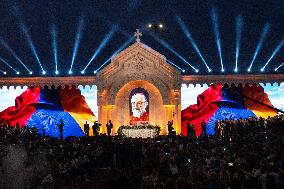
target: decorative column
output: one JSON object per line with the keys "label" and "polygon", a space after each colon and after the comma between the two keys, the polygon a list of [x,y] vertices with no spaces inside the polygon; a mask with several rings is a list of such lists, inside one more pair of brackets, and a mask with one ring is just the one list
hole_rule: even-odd
{"label": "decorative column", "polygon": [[[168,121],[174,120],[174,116],[175,118],[174,113],[175,105],[174,105],[168,104],[170,105],[164,105],[164,106],[167,110],[167,114],[166,121],[165,125],[166,123],[167,125]],[[161,134],[168,134],[167,126],[166,128],[165,126],[166,130],[167,131],[162,131]]]}
{"label": "decorative column", "polygon": [[180,127],[179,129],[180,123],[179,124],[180,117],[179,107],[180,97],[180,91],[178,90],[174,90],[174,109],[175,107],[174,112],[174,128],[177,134],[180,133]]}
{"label": "decorative column", "polygon": [[98,119],[99,123],[103,124],[102,125],[100,129],[101,134],[106,132],[106,128],[105,127],[107,118],[107,114],[104,107],[105,107],[104,105],[106,100],[105,99],[105,94],[104,90],[102,93],[100,90],[98,90],[97,95],[98,112]]}

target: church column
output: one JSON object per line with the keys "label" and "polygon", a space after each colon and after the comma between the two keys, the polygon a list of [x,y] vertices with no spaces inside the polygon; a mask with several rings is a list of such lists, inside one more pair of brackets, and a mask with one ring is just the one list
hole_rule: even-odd
{"label": "church column", "polygon": [[[115,105],[108,105],[105,107],[106,111],[106,123],[110,120],[112,120],[112,124],[113,123],[114,115],[113,114],[114,110],[113,112]],[[106,128],[106,124],[105,125]]]}
{"label": "church column", "polygon": [[104,106],[104,110],[106,114],[106,119],[105,126],[106,124],[109,120],[111,120],[113,121],[113,112],[115,105],[106,105],[108,106]]}
{"label": "church column", "polygon": [[98,91],[97,97],[98,99],[97,98],[98,104],[98,119],[99,123],[103,124],[102,125],[100,129],[100,132],[105,133],[106,131],[106,127],[105,129],[106,125],[105,127],[107,116],[107,111],[105,109],[105,93],[103,92]]}
{"label": "church column", "polygon": [[[164,105],[164,106],[167,110],[166,124],[165,122],[166,126],[168,122],[169,121],[173,120],[174,122],[174,116],[175,118],[174,114],[174,110],[175,106],[170,104],[168,105]],[[167,125],[165,128],[165,131],[161,131],[160,135],[161,134],[168,134]]]}
{"label": "church column", "polygon": [[175,102],[174,107],[175,107],[174,112],[174,127],[177,134],[181,133],[180,132],[180,124],[181,120],[180,115],[181,117],[180,106],[180,91],[178,90],[174,90],[174,104]]}

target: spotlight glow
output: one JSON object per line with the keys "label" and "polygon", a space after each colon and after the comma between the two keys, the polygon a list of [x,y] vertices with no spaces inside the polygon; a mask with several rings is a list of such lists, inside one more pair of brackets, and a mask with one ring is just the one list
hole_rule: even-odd
{"label": "spotlight glow", "polygon": [[217,45],[219,56],[221,67],[221,71],[224,72],[223,60],[222,59],[222,54],[221,39],[219,31],[219,24],[217,12],[214,6],[211,11],[211,18],[213,26],[215,36],[215,40]]}
{"label": "spotlight glow", "polygon": [[9,67],[14,71],[17,72],[9,63],[0,57],[0,62],[2,62]]}
{"label": "spotlight glow", "polygon": [[259,42],[258,43],[256,49],[254,53],[253,58],[248,69],[248,72],[250,72],[254,62],[262,46],[266,36],[270,28],[270,25],[267,23],[266,23],[263,29],[262,30],[262,31]]}
{"label": "spotlight glow", "polygon": [[240,46],[241,36],[243,21],[242,22],[242,17],[239,15],[236,19],[236,47],[235,62],[235,72],[238,72],[238,61]]}
{"label": "spotlight glow", "polygon": [[175,64],[171,61],[167,59],[167,62],[172,65],[178,69],[183,72],[184,72],[186,71]]}
{"label": "spotlight glow", "polygon": [[21,74],[19,73],[21,72],[16,72],[17,75]]}
{"label": "spotlight glow", "polygon": [[5,76],[7,73],[6,71],[3,72]]}
{"label": "spotlight glow", "polygon": [[148,28],[152,28],[152,24],[148,24]]}
{"label": "spotlight glow", "polygon": [[46,73],[46,71],[43,71],[42,74],[45,75]]}
{"label": "spotlight glow", "polygon": [[97,49],[96,50],[87,64],[83,70],[84,72],[87,68],[91,63],[97,56],[106,45],[109,41],[113,35],[115,31],[115,27],[112,27],[110,31],[104,36],[104,38]]}
{"label": "spotlight glow", "polygon": [[98,72],[95,70],[94,73],[95,74]]}
{"label": "spotlight glow", "polygon": [[276,71],[283,66],[284,66],[284,63],[280,64],[277,68],[273,69]]}
{"label": "spotlight glow", "polygon": [[24,68],[29,72],[30,72],[29,68],[25,65],[15,52],[13,50],[4,40],[5,39],[0,38],[0,42],[13,56],[19,63],[21,63]]}
{"label": "spotlight glow", "polygon": [[81,74],[85,74],[85,71],[81,71]]}
{"label": "spotlight glow", "polygon": [[72,71],[70,69],[68,73],[71,74],[72,74]]}
{"label": "spotlight glow", "polygon": [[29,34],[28,30],[24,24],[23,23],[19,23],[21,24],[22,33],[23,32],[26,38],[31,49],[34,56],[35,56],[36,60],[40,66],[41,70],[43,70],[43,67],[40,60],[37,52],[33,42]]}
{"label": "spotlight glow", "polygon": [[197,73],[200,71],[197,69],[194,71]]}
{"label": "spotlight glow", "polygon": [[275,56],[282,47],[284,43],[284,37],[279,44],[277,46],[270,57],[266,63],[263,67],[262,70],[264,70],[269,63]]}
{"label": "spotlight glow", "polygon": [[58,69],[58,63],[57,48],[57,33],[55,24],[53,24],[51,30],[52,46],[54,58],[55,68],[56,72]]}
{"label": "spotlight glow", "polygon": [[127,41],[122,44],[110,57],[95,71],[97,72],[103,67],[114,57],[121,51],[129,45],[131,41],[132,42],[133,41],[133,37],[129,37]]}
{"label": "spotlight glow", "polygon": [[32,71],[28,73],[31,75],[34,73]]}
{"label": "spotlight glow", "polygon": [[152,37],[163,46],[174,54],[180,59],[187,64],[194,70],[196,70],[196,68],[189,63],[185,58],[178,53],[164,40],[160,38],[152,33],[149,33],[151,36]]}
{"label": "spotlight glow", "polygon": [[159,24],[159,28],[163,28],[164,27],[163,24]]}
{"label": "spotlight glow", "polygon": [[70,70],[72,70],[73,66],[78,50],[79,44],[80,44],[81,34],[83,29],[84,23],[84,16],[81,16],[79,22],[76,35],[73,49],[73,53],[71,63]]}
{"label": "spotlight glow", "polygon": [[14,6],[13,8],[13,12],[16,18],[18,19],[21,31],[22,31],[26,38],[34,56],[35,56],[36,60],[40,66],[42,71],[44,70],[43,68],[37,52],[33,42],[29,33],[28,29],[25,24],[22,18],[24,17],[22,16],[20,11],[18,7]]}
{"label": "spotlight glow", "polygon": [[211,73],[211,70],[207,64],[197,45],[192,36],[189,30],[186,26],[182,19],[179,17],[177,17],[177,21],[185,35],[186,35],[187,38],[190,42],[194,49],[201,59],[202,61],[205,65],[209,73],[210,71]]}
{"label": "spotlight glow", "polygon": [[59,73],[58,69],[57,71],[56,69],[55,74],[58,75]]}

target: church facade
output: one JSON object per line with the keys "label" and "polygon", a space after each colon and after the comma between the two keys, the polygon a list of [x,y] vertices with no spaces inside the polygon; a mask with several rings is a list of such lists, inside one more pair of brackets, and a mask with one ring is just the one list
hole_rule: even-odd
{"label": "church facade", "polygon": [[148,113],[142,121],[154,125],[159,125],[161,128],[161,134],[167,134],[167,121],[173,121],[174,128],[177,133],[181,133],[181,84],[217,84],[219,83],[231,85],[249,85],[263,83],[279,83],[284,81],[284,74],[247,74],[211,75],[182,75],[179,70],[167,63],[166,57],[141,42],[138,35],[135,43],[131,45],[113,58],[110,63],[96,74],[96,76],[80,76],[58,77],[6,77],[0,79],[0,87],[5,86],[11,87],[22,86],[60,87],[73,86],[78,87],[79,85],[86,86],[97,85],[97,91],[98,120],[102,125],[101,132],[106,133],[106,124],[108,120],[112,120],[115,132],[119,126],[131,124],[131,117],[137,103],[132,101],[133,92],[138,91],[137,93],[144,97],[144,101],[141,106]]}
{"label": "church facade", "polygon": [[96,77],[98,96],[99,119],[103,125],[106,124],[107,120],[112,120],[115,126],[125,125],[129,124],[131,115],[130,94],[134,89],[141,88],[146,90],[149,95],[148,103],[149,107],[149,124],[161,126],[161,134],[166,134],[166,126],[167,122],[173,120],[175,129],[178,133],[180,132],[181,114],[181,100],[180,91],[181,75],[180,71],[167,63],[165,57],[144,44],[140,42],[136,42],[112,59],[111,63],[98,73]]}

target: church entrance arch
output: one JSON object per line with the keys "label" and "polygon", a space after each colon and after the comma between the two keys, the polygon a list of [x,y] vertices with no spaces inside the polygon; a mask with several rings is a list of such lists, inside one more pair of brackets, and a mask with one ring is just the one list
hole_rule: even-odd
{"label": "church entrance arch", "polygon": [[[168,114],[167,110],[164,106],[162,96],[159,90],[151,83],[147,81],[143,80],[134,80],[136,81],[131,81],[126,84],[120,89],[116,95],[115,100],[115,105],[111,117],[114,123],[114,125],[119,126],[124,125],[128,125],[132,124],[131,121],[131,114],[132,110],[131,101],[131,92],[137,90],[139,94],[143,89],[150,95],[146,98],[149,107],[148,111],[149,120],[149,124],[155,125],[159,125],[162,129],[161,134],[166,132],[166,124],[168,120]],[[119,128],[115,128],[116,131]],[[144,108],[147,110],[147,107]]]}
{"label": "church entrance arch", "polygon": [[[146,108],[149,108],[148,113],[142,116],[143,117],[142,121],[148,122],[149,124],[158,125],[161,127],[161,134],[167,134],[167,122],[173,120],[174,124],[174,128],[177,133],[180,133],[180,115],[181,102],[180,93],[181,72],[166,62],[166,58],[162,55],[141,42],[138,37],[136,42],[116,55],[111,61],[111,63],[97,73],[96,78],[98,93],[97,97],[98,107],[98,116],[99,120],[102,124],[102,128],[101,132],[105,133],[106,131],[105,125],[108,120],[112,120],[114,127],[112,134],[116,134],[118,127],[122,125],[130,125],[131,106],[141,106],[140,113],[136,112],[136,115],[142,115],[143,105],[147,104]],[[149,102],[139,104],[134,100],[138,98],[142,102],[147,100]],[[133,91],[138,95],[131,95]],[[133,103],[130,107],[131,98]]]}

